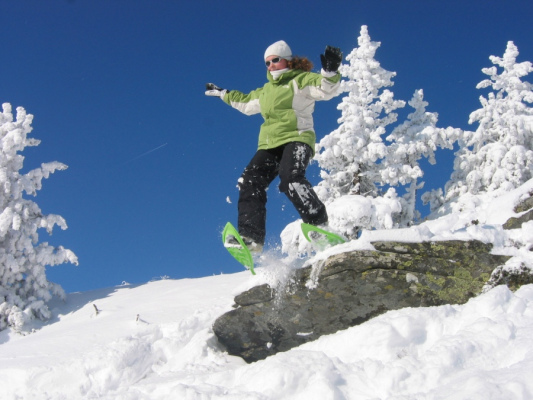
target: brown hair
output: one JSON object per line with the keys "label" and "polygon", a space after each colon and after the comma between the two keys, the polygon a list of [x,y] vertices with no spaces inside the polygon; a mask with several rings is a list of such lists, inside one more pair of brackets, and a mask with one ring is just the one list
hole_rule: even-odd
{"label": "brown hair", "polygon": [[304,57],[293,56],[291,60],[287,62],[290,69],[297,69],[309,72],[312,70],[313,66],[312,62],[308,59]]}

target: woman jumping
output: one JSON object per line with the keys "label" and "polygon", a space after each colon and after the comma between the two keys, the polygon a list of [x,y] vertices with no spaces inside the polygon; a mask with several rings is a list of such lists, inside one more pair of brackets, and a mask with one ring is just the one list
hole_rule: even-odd
{"label": "woman jumping", "polygon": [[316,101],[328,100],[337,95],[341,77],[338,70],[342,60],[342,53],[339,48],[327,46],[321,57],[322,69],[320,74],[311,72],[313,65],[307,58],[293,56],[290,47],[282,39],[268,47],[264,54],[268,81],[264,86],[246,94],[240,91],[223,89],[211,83],[206,84],[206,95],[220,97],[227,104],[247,115],[261,113],[264,119],[259,132],[258,149],[238,181],[239,192],[238,211],[238,231],[247,247],[253,252],[262,252],[266,233],[266,216],[267,188],[278,175],[280,179],[279,190],[285,194],[295,207],[304,222],[314,225],[327,224],[328,218],[325,206],[319,199],[305,175],[305,171],[314,153],[316,139],[312,115]]}

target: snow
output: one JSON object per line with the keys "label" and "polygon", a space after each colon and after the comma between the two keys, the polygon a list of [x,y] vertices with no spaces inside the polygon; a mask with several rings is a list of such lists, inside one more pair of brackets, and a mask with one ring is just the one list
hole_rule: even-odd
{"label": "snow", "polygon": [[[460,399],[528,399],[533,395],[533,384],[530,377],[533,372],[533,285],[525,286],[513,294],[504,286],[498,287],[460,306],[451,305],[389,312],[366,323],[249,365],[237,358],[229,356],[219,348],[211,330],[214,318],[231,308],[233,295],[254,283],[254,278],[247,272],[190,280],[165,280],[134,287],[124,287],[69,295],[66,303],[54,305],[53,312],[58,315],[57,320],[26,336],[2,332],[0,351],[0,379],[5,399],[67,399],[90,398],[117,399],[218,399],[379,399],[449,398]],[[97,316],[93,304],[100,310]]]}
{"label": "snow", "polygon": [[[127,285],[88,292],[67,294],[66,300],[55,299],[48,304],[54,318],[47,322],[35,320],[21,334],[10,328],[0,332],[0,381],[3,399],[222,399],[369,399],[532,399],[533,392],[533,285],[527,285],[513,293],[505,285],[493,288],[464,304],[390,311],[365,323],[251,364],[226,353],[211,331],[215,318],[232,309],[234,296],[256,285],[267,283],[279,286],[289,279],[294,264],[271,250],[258,262],[256,277],[247,272],[196,279],[162,280],[137,286]],[[521,230],[504,231],[500,225],[515,214],[512,207],[533,189],[533,180],[518,188],[501,195],[489,194],[465,197],[450,206],[450,214],[429,220],[413,228],[364,231],[359,239],[327,250],[307,260],[307,266],[333,253],[370,248],[373,240],[400,240],[407,241],[461,239],[476,239],[495,244],[493,253],[513,255],[508,268],[522,264],[533,266],[529,248],[533,242],[533,223],[526,223]]]}

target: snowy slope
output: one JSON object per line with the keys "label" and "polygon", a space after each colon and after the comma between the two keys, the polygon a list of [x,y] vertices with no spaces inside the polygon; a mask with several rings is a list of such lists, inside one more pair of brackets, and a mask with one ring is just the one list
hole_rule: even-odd
{"label": "snowy slope", "polygon": [[[21,334],[8,330],[0,332],[0,399],[231,399],[236,400],[263,399],[373,399],[533,399],[533,285],[524,286],[514,294],[501,285],[462,305],[405,309],[389,312],[360,325],[252,364],[228,355],[219,346],[210,328],[218,316],[231,309],[235,295],[255,285],[266,282],[273,284],[288,277],[280,259],[270,254],[258,267],[256,277],[247,272],[194,279],[156,281],[138,286],[124,286],[83,293],[69,294],[66,301],[51,303],[54,318],[46,323],[35,321],[32,333]],[[532,182],[499,198],[467,196],[448,215],[409,229],[365,232],[358,241],[338,246],[319,255],[314,260],[336,252],[371,247],[370,241],[397,239],[410,240],[469,239],[474,238],[493,243],[495,252],[514,256],[507,266],[511,269],[521,264],[531,267],[533,263],[529,248],[533,242],[533,223],[524,224],[522,229],[513,232],[501,230],[501,224],[513,214],[513,204],[533,189]]]}
{"label": "snowy slope", "polygon": [[[115,399],[436,399],[529,399],[533,395],[533,285],[526,286],[514,294],[505,287],[499,287],[461,306],[448,306],[401,310],[387,313],[364,324],[250,365],[226,354],[218,347],[210,327],[217,316],[231,308],[233,295],[253,284],[255,279],[247,271],[237,274],[187,280],[153,282],[137,287],[126,287],[69,295],[66,303],[56,305],[57,320],[26,336],[2,333],[0,349],[0,376],[2,399],[73,399],[92,398]],[[93,304],[101,311],[97,316]]]}
{"label": "snowy slope", "polygon": [[181,369],[191,362],[200,368],[202,364],[210,364],[209,330],[213,319],[231,307],[234,289],[249,279],[248,274],[242,273],[235,276],[218,276],[199,280],[159,281],[136,287],[124,287],[69,295],[66,302],[53,305],[53,311],[57,318],[34,333],[24,336],[2,332],[0,338],[0,381],[7,398],[62,398],[96,397],[133,384],[150,375],[150,371],[159,367]]}

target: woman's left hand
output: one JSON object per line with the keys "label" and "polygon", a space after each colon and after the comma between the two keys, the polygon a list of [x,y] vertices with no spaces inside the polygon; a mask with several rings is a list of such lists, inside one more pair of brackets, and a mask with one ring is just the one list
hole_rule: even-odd
{"label": "woman's left hand", "polygon": [[320,55],[321,59],[322,67],[325,71],[330,72],[337,72],[342,60],[343,54],[340,48],[334,47],[327,45],[324,54]]}

